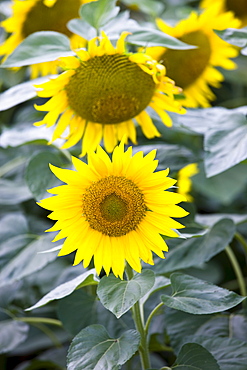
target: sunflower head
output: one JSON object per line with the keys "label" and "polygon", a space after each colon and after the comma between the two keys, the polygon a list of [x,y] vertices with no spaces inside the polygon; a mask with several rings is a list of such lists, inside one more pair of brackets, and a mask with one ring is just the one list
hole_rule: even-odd
{"label": "sunflower head", "polygon": [[212,6],[217,6],[219,14],[231,11],[234,15],[240,22],[239,27],[243,27],[247,26],[247,7],[246,0],[202,0],[200,4],[201,7],[206,9]]}
{"label": "sunflower head", "polygon": [[[1,23],[2,26],[7,32],[11,34],[0,47],[0,55],[9,56],[14,50],[26,37],[35,32],[44,31],[54,31],[62,33],[71,38],[71,43],[73,47],[81,47],[85,45],[85,40],[78,36],[71,34],[66,25],[70,19],[77,18],[80,5],[93,0],[28,0],[24,1],[20,0],[12,0],[12,16]],[[56,73],[57,69],[57,61],[40,63],[32,65],[32,78],[35,78],[39,74],[45,75],[51,73]]]}
{"label": "sunflower head", "polygon": [[230,45],[221,39],[215,34],[214,30],[222,30],[228,27],[236,28],[240,22],[234,17],[232,12],[221,14],[217,14],[217,7],[213,6],[199,15],[192,11],[188,19],[180,21],[175,27],[171,27],[159,18],[156,23],[160,30],[188,44],[194,45],[198,48],[186,50],[173,50],[161,47],[152,47],[145,50],[148,54],[165,65],[167,70],[167,74],[180,86],[182,87],[185,98],[182,102],[186,107],[196,107],[200,106],[205,107],[211,106],[209,102],[215,98],[215,97],[209,86],[220,87],[220,83],[223,79],[223,75],[214,67],[221,67],[227,69],[233,69],[237,66],[228,58],[237,57],[238,52],[235,47]]}
{"label": "sunflower head", "polygon": [[74,265],[78,265],[82,261],[86,268],[93,257],[98,275],[103,267],[107,275],[112,271],[117,276],[123,278],[126,261],[137,272],[141,272],[141,260],[149,264],[154,264],[152,252],[156,253],[160,258],[164,258],[164,251],[168,250],[166,243],[160,234],[170,237],[178,237],[175,229],[184,227],[170,217],[184,217],[188,213],[176,204],[185,200],[184,196],[167,190],[177,181],[168,177],[168,170],[154,172],[158,164],[155,158],[155,150],[144,156],[142,152],[138,152],[133,156],[131,146],[124,152],[124,140],[114,150],[111,160],[102,148],[98,147],[96,152],[89,152],[88,165],[73,156],[74,170],[61,169],[51,165],[52,172],[65,184],[49,190],[54,196],[41,200],[39,205],[51,211],[50,218],[56,221],[55,225],[47,231],[59,231],[54,241],[66,238],[58,256],[64,256],[76,250]]}
{"label": "sunflower head", "polygon": [[59,139],[68,126],[69,134],[65,138],[66,142],[63,148],[72,147],[82,138],[82,156],[91,149],[95,150],[103,137],[105,147],[108,152],[112,152],[118,141],[125,135],[136,144],[136,132],[134,120],[140,125],[146,137],[151,138],[160,135],[148,114],[145,110],[148,106],[155,110],[166,126],[171,126],[172,122],[165,110],[180,113],[185,113],[179,102],[173,96],[181,91],[166,75],[165,67],[149,56],[144,53],[129,54],[125,48],[125,39],[128,33],[124,31],[114,48],[107,36],[102,31],[102,36],[88,41],[88,50],[79,50],[76,57],[65,57],[60,59],[60,66],[66,71],[57,78],[38,86],[38,96],[52,98],[42,106],[35,106],[37,110],[48,111],[43,120],[35,125],[45,124],[51,126],[57,123],[52,140]]}

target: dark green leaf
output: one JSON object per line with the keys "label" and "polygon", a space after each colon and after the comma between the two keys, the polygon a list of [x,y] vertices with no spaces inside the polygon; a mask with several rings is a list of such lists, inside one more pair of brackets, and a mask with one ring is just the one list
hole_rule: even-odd
{"label": "dark green leaf", "polygon": [[240,29],[236,29],[230,28],[223,30],[214,30],[215,33],[221,38],[225,41],[233,45],[240,46],[238,47],[243,47],[247,46],[247,27]]}
{"label": "dark green leaf", "polygon": [[[73,279],[67,282],[60,285],[51,291],[42,298],[34,305],[25,310],[29,311],[45,305],[50,302],[54,300],[57,300],[65,297],[71,294],[74,290],[79,288],[80,287],[89,285],[93,285],[97,284],[97,282],[96,273],[94,269],[87,271]],[[49,254],[43,254],[46,255],[51,255]]]}
{"label": "dark green leaf", "polygon": [[61,159],[59,155],[48,151],[44,151],[34,155],[29,162],[26,171],[25,178],[30,190],[35,198],[38,200],[42,199],[47,193],[47,189],[51,188],[56,184],[57,180],[51,171],[49,167],[49,163],[53,164],[53,165],[61,167],[62,163]]}
{"label": "dark green leaf", "polygon": [[99,0],[95,2],[91,2],[83,5],[82,6],[80,10],[80,16],[93,27],[96,29],[98,29],[103,26],[108,22],[115,17],[116,17],[119,12],[120,8],[115,6],[116,4],[116,0]]}
{"label": "dark green leaf", "polygon": [[111,338],[104,327],[100,325],[91,325],[80,332],[73,340],[68,351],[67,364],[67,369],[70,370],[117,370],[127,361],[132,357],[137,350],[139,345],[140,337],[138,332],[134,330],[127,330],[120,338],[116,339]]}
{"label": "dark green leaf", "polygon": [[207,349],[214,357],[217,361],[221,369],[228,370],[246,370],[247,358],[247,343],[242,342],[236,339],[230,338],[218,338],[198,336],[193,337],[188,339],[201,345]]}
{"label": "dark green leaf", "polygon": [[118,318],[119,318],[125,313],[140,299],[147,293],[148,293],[153,286],[155,281],[154,273],[150,270],[145,270],[140,274],[136,274],[131,280],[127,281],[118,279],[112,274],[109,275],[102,278],[98,286],[97,293],[100,300],[103,305],[109,310]]}
{"label": "dark green leaf", "polygon": [[184,50],[197,48],[196,46],[190,45],[183,42],[169,35],[157,30],[153,29],[150,29],[144,28],[133,32],[132,34],[127,37],[127,42],[131,44],[148,47],[159,46],[168,47],[166,48]]}
{"label": "dark green leaf", "polygon": [[3,68],[16,67],[20,67],[28,65],[46,62],[53,61],[61,57],[75,55],[74,51],[71,51],[69,38],[65,35],[57,32],[51,31],[43,31],[39,32],[36,32],[28,36],[14,51],[6,60],[1,66]]}
{"label": "dark green leaf", "polygon": [[228,219],[223,219],[214,225],[204,236],[194,237],[184,241],[168,253],[166,259],[158,262],[155,269],[156,273],[162,274],[188,268],[194,266],[199,266],[208,261],[214,256],[224,250],[227,245],[231,242],[235,232],[235,226],[232,220]]}
{"label": "dark green leaf", "polygon": [[211,353],[202,346],[195,343],[188,343],[183,346],[177,357],[176,364],[172,366],[172,369],[181,370],[221,370],[216,360]]}
{"label": "dark green leaf", "polygon": [[29,326],[26,323],[12,320],[8,320],[0,322],[0,354],[8,352],[14,349],[21,343],[25,341],[28,335]]}
{"label": "dark green leaf", "polygon": [[216,108],[208,109],[208,119],[212,119],[213,125],[206,131],[205,136],[204,147],[206,152],[205,157],[205,170],[207,177],[214,176],[232,167],[247,158],[247,107],[241,107],[236,109],[228,110],[224,108]]}
{"label": "dark green leaf", "polygon": [[155,276],[155,282],[153,286],[140,300],[141,303],[144,304],[150,296],[154,293],[171,285],[170,279],[165,277],[166,276]]}
{"label": "dark green leaf", "polygon": [[165,5],[162,3],[157,1],[149,0],[135,0],[133,3],[133,0],[122,0],[122,3],[131,8],[133,5],[137,7],[137,9],[154,17],[155,17],[160,14],[161,14],[164,9]]}
{"label": "dark green leaf", "polygon": [[[4,92],[0,94],[0,111],[3,111],[15,106],[32,98],[36,96],[37,96],[37,90],[34,86],[34,85],[43,83],[49,80],[47,77],[39,77],[41,78],[34,79],[14,86]],[[56,74],[51,77],[56,77]]]}
{"label": "dark green leaf", "polygon": [[246,298],[240,296],[235,293],[219,287],[207,282],[185,274],[177,273],[173,273],[171,276],[171,283],[173,292],[171,297],[164,295],[161,296],[162,301],[169,307],[193,314],[209,314],[227,310],[241,303]]}
{"label": "dark green leaf", "polygon": [[0,285],[4,285],[7,283],[11,283],[15,281],[20,280],[29,275],[40,270],[56,258],[56,254],[49,253],[45,254],[39,254],[44,250],[48,249],[51,244],[52,235],[47,235],[43,237],[39,237],[39,239],[34,241],[29,244],[15,255],[2,269],[0,273]]}

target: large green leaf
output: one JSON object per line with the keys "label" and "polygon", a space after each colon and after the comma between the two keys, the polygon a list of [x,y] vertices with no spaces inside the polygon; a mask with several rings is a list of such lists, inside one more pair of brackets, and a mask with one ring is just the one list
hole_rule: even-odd
{"label": "large green leaf", "polygon": [[67,369],[70,370],[118,370],[121,366],[132,357],[139,347],[140,336],[138,332],[134,330],[128,330],[119,338],[115,339],[111,338],[104,327],[100,325],[91,325],[81,331],[73,340],[68,351],[67,364]]}
{"label": "large green leaf", "polygon": [[0,204],[5,205],[14,205],[25,201],[32,198],[32,195],[28,188],[25,184],[14,181],[4,179],[0,179]]}
{"label": "large green leaf", "polygon": [[[37,90],[34,86],[34,85],[43,83],[49,80],[47,77],[39,77],[41,78],[34,79],[14,86],[0,94],[0,111],[3,111],[15,106],[32,98],[36,96],[37,96]],[[51,76],[56,78],[56,75]]]}
{"label": "large green leaf", "polygon": [[122,3],[129,7],[131,10],[131,6],[136,6],[138,10],[139,10],[150,15],[154,17],[156,17],[160,14],[161,14],[164,9],[165,5],[165,4],[162,3],[157,1],[149,0],[135,0],[133,3],[133,0],[122,0]]}
{"label": "large green leaf", "polygon": [[20,67],[28,65],[46,62],[53,61],[61,57],[75,55],[74,51],[71,51],[69,38],[65,35],[57,32],[51,31],[43,31],[39,32],[36,32],[28,36],[14,51],[6,60],[0,67],[4,68],[15,67]]}
{"label": "large green leaf", "polygon": [[167,258],[158,262],[155,266],[155,272],[162,274],[188,268],[194,266],[199,266],[208,261],[214,256],[224,250],[227,245],[231,242],[235,232],[235,226],[232,220],[228,219],[223,219],[216,223],[205,235],[198,237],[193,237],[184,241],[175,248],[170,251],[167,255]]}
{"label": "large green leaf", "polygon": [[20,280],[29,275],[40,270],[56,258],[56,254],[49,253],[43,254],[39,253],[48,249],[51,244],[52,235],[45,235],[47,236],[40,237],[36,240],[32,242],[19,251],[2,269],[0,273],[0,286],[9,283],[9,284],[15,281]]}
{"label": "large green leaf", "polygon": [[247,344],[239,340],[231,338],[210,337],[196,336],[187,339],[199,344],[206,348],[214,357],[217,361],[221,369],[228,370],[246,370],[247,358]]}
{"label": "large green leaf", "polygon": [[205,155],[205,171],[208,177],[214,176],[234,166],[247,158],[247,120],[246,116],[247,112],[247,107],[242,107],[230,110],[223,108],[213,108],[208,110],[208,119],[211,119],[214,124],[209,127],[205,134],[204,147],[206,152]]}
{"label": "large green leaf", "polygon": [[21,343],[25,341],[28,335],[29,325],[25,324],[27,323],[11,320],[8,320],[0,322],[0,354],[8,352],[14,349]]}
{"label": "large green leaf", "polygon": [[116,17],[119,12],[120,8],[115,6],[116,4],[116,0],[99,0],[95,2],[91,2],[83,5],[82,6],[80,10],[80,16],[93,27],[96,29],[98,29],[103,26],[115,17]]}
{"label": "large green leaf", "polygon": [[246,297],[242,297],[233,292],[227,290],[219,287],[207,282],[191,276],[179,273],[173,273],[171,276],[171,283],[173,291],[172,296],[162,295],[161,298],[165,305],[175,309],[194,314],[208,314],[225,311],[241,303]]}
{"label": "large green leaf", "polygon": [[240,214],[222,213],[216,213],[212,214],[197,214],[196,217],[196,221],[200,224],[205,225],[210,227],[222,219],[230,219],[237,225],[243,223],[247,221],[247,215],[245,214]]}
{"label": "large green leaf", "polygon": [[[26,311],[29,311],[45,305],[50,302],[54,300],[57,300],[65,297],[71,294],[74,290],[84,286],[91,285],[96,285],[98,282],[95,269],[92,269],[87,271],[73,279],[67,282],[60,285],[54,289],[52,290],[43,297],[34,305],[26,309]],[[45,254],[48,255],[50,254]]]}
{"label": "large green leaf", "polygon": [[172,366],[172,369],[181,370],[221,370],[216,360],[211,353],[202,346],[198,344],[194,343],[186,343],[181,349],[178,355],[175,365]]}
{"label": "large green leaf", "polygon": [[47,193],[47,190],[55,185],[57,181],[53,174],[50,170],[49,163],[53,164],[53,165],[61,167],[62,163],[61,157],[57,154],[49,151],[44,151],[34,155],[29,162],[27,166],[26,171],[25,178],[30,190],[35,198],[38,200],[42,199]]}
{"label": "large green leaf", "polygon": [[112,273],[108,276],[103,277],[100,282],[97,289],[97,293],[100,300],[104,307],[111,311],[118,319],[125,313],[140,299],[147,293],[148,293],[153,286],[155,281],[154,273],[150,270],[144,270],[141,274],[137,274],[129,281],[117,279]]}
{"label": "large green leaf", "polygon": [[131,44],[148,47],[159,46],[168,47],[166,48],[184,50],[197,48],[196,46],[190,45],[183,42],[169,35],[157,30],[153,29],[142,28],[142,29],[135,31],[130,35],[127,38],[127,42]]}
{"label": "large green leaf", "polygon": [[[247,45],[247,27],[240,29],[236,29],[230,28],[223,30],[214,30],[215,33],[225,41],[231,44],[241,47],[246,47]],[[242,54],[246,55],[247,51],[247,47],[242,50]]]}

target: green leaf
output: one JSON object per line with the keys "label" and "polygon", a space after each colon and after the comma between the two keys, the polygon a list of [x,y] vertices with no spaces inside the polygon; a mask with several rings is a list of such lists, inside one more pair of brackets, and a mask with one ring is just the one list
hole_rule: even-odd
{"label": "green leaf", "polygon": [[36,200],[39,200],[43,198],[47,195],[47,189],[53,187],[57,182],[57,180],[51,171],[49,167],[49,163],[59,167],[63,166],[62,165],[62,161],[59,155],[48,151],[44,151],[34,155],[29,162],[27,166],[26,171],[25,178],[31,192]]}
{"label": "green leaf", "polygon": [[221,213],[215,214],[200,214],[196,215],[196,222],[198,222],[200,224],[205,225],[210,227],[222,219],[230,219],[237,225],[247,221],[247,215],[245,214],[239,214]]}
{"label": "green leaf", "polygon": [[0,179],[0,204],[5,205],[14,205],[25,201],[32,198],[32,195],[28,188],[25,184],[20,183],[16,181],[12,181],[4,179]]}
{"label": "green leaf", "polygon": [[218,338],[198,336],[194,336],[188,340],[192,340],[206,348],[214,357],[217,361],[221,369],[228,370],[234,370],[232,369],[241,370],[246,370],[247,358],[247,343],[242,342],[236,339],[230,338]]}
{"label": "green leaf", "polygon": [[153,271],[149,270],[145,270],[141,273],[136,275],[129,281],[117,279],[113,274],[106,276],[101,279],[97,289],[97,293],[100,300],[102,304],[118,318],[119,318],[125,313],[140,299],[147,293],[148,293],[153,286],[155,281],[155,277]]}
{"label": "green leaf", "polygon": [[40,270],[56,258],[56,255],[47,253],[48,254],[40,254],[41,251],[48,249],[51,243],[52,235],[47,235],[43,237],[39,237],[39,239],[32,242],[18,252],[2,269],[0,273],[0,286],[9,283],[20,280],[29,275]]}
{"label": "green leaf", "polygon": [[162,301],[169,307],[193,314],[209,314],[227,310],[241,303],[246,297],[242,297],[233,292],[232,292],[191,276],[179,273],[173,273],[171,276],[171,283],[173,291],[171,297],[164,295],[161,296]]}
{"label": "green leaf", "polygon": [[115,17],[116,17],[119,12],[120,8],[115,6],[116,2],[116,0],[98,0],[98,1],[85,4],[80,8],[80,15],[82,18],[84,20],[96,29],[98,29],[103,26],[108,22]]}
{"label": "green leaf", "polygon": [[50,302],[54,300],[57,300],[65,297],[69,295],[76,289],[78,289],[84,286],[91,285],[96,285],[98,282],[95,269],[90,269],[92,270],[87,271],[73,279],[67,282],[60,285],[51,291],[43,297],[34,305],[26,309],[26,311],[29,311],[45,305]]}
{"label": "green leaf", "polygon": [[170,279],[165,277],[166,276],[155,276],[155,282],[153,286],[140,300],[141,303],[143,304],[148,300],[150,296],[154,293],[171,285]]}
{"label": "green leaf", "polygon": [[77,19],[73,19],[68,22],[67,26],[70,31],[82,37],[87,40],[89,40],[96,36],[97,34],[95,28],[93,27],[87,22],[82,19],[75,18]]}
{"label": "green leaf", "polygon": [[163,12],[165,5],[160,2],[151,0],[122,0],[122,3],[131,8],[131,6],[136,6],[138,9],[139,10],[152,16],[152,17],[156,17]]}
{"label": "green leaf", "polygon": [[231,241],[235,232],[235,226],[232,220],[228,219],[223,219],[216,223],[204,236],[194,237],[184,241],[168,253],[166,259],[158,262],[155,267],[155,272],[161,274],[188,268],[194,266],[199,266],[208,261],[213,257],[225,249],[225,248]]}
{"label": "green leaf", "polygon": [[65,35],[57,32],[51,31],[43,31],[39,32],[36,32],[28,36],[14,51],[6,60],[0,67],[4,68],[15,67],[20,67],[40,63],[46,62],[53,61],[61,57],[75,55],[74,51],[71,51],[69,38]]}
{"label": "green leaf", "polygon": [[25,324],[27,323],[11,320],[8,320],[0,322],[0,334],[1,332],[0,341],[0,354],[8,352],[14,349],[21,343],[25,341],[28,335],[29,325]]}
{"label": "green leaf", "polygon": [[223,172],[209,178],[206,177],[204,170],[202,165],[199,165],[199,173],[193,176],[193,186],[196,191],[201,194],[211,198],[218,203],[219,202],[225,205],[229,205],[239,194],[245,190],[247,179],[247,166],[245,162],[243,162]]}
{"label": "green leaf", "polygon": [[240,29],[229,28],[224,30],[214,30],[215,33],[221,38],[225,41],[231,44],[236,46],[243,47],[247,46],[247,27]]}
{"label": "green leaf", "polygon": [[111,338],[104,327],[100,325],[91,325],[80,332],[73,340],[68,351],[67,364],[67,370],[102,370],[100,369],[108,370],[117,370],[135,354],[139,346],[140,336],[138,332],[134,330],[127,330],[120,338],[116,339]]}
{"label": "green leaf", "polygon": [[204,141],[205,157],[205,170],[207,177],[212,177],[234,166],[247,158],[247,107],[241,107],[236,109],[228,110],[224,108],[216,108],[208,109],[208,118],[213,123],[206,132]]}
{"label": "green leaf", "polygon": [[148,47],[159,46],[168,47],[166,48],[174,49],[178,49],[182,50],[193,49],[197,48],[197,46],[190,45],[183,42],[169,35],[157,30],[153,29],[142,28],[142,29],[135,31],[130,35],[127,38],[127,42],[131,44]]}
{"label": "green leaf", "polygon": [[[37,90],[34,86],[34,85],[43,83],[49,80],[47,77],[39,77],[41,78],[34,79],[14,86],[4,92],[0,94],[0,111],[3,111],[15,106],[32,98],[37,96]],[[56,78],[56,75],[51,76]]]}
{"label": "green leaf", "polygon": [[198,344],[194,343],[186,343],[181,349],[176,360],[176,364],[172,366],[172,369],[181,370],[221,370],[216,360],[211,353],[202,346]]}

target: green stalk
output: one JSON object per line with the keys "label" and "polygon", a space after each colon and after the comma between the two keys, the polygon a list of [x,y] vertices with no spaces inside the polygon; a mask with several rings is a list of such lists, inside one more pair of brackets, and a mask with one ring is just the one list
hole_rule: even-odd
{"label": "green stalk", "polygon": [[159,310],[164,304],[162,301],[161,303],[154,308],[148,317],[146,322],[145,329],[145,333],[147,336],[148,332],[149,326],[151,322],[152,319]]}
{"label": "green stalk", "polygon": [[62,325],[61,321],[54,319],[42,317],[16,317],[15,320],[25,322],[29,324],[48,324],[57,326],[62,327]]}
{"label": "green stalk", "polygon": [[234,271],[235,272],[239,287],[240,291],[240,293],[242,296],[246,296],[247,294],[244,277],[243,276],[242,271],[237,259],[230,246],[228,245],[225,249]]}
{"label": "green stalk", "polygon": [[244,248],[246,255],[247,253],[247,243],[245,239],[244,238],[240,233],[236,232],[235,235],[235,237],[242,246]]}
{"label": "green stalk", "polygon": [[[144,328],[144,323],[142,311],[142,308],[139,301],[137,302],[136,302],[132,308],[132,312],[134,323],[135,321],[135,326],[141,337],[139,349],[139,354],[141,359],[142,369],[143,370],[150,368],[150,364],[149,351],[147,339],[147,333]],[[127,264],[126,265],[126,274],[129,281],[133,278],[133,271],[131,267]]]}

